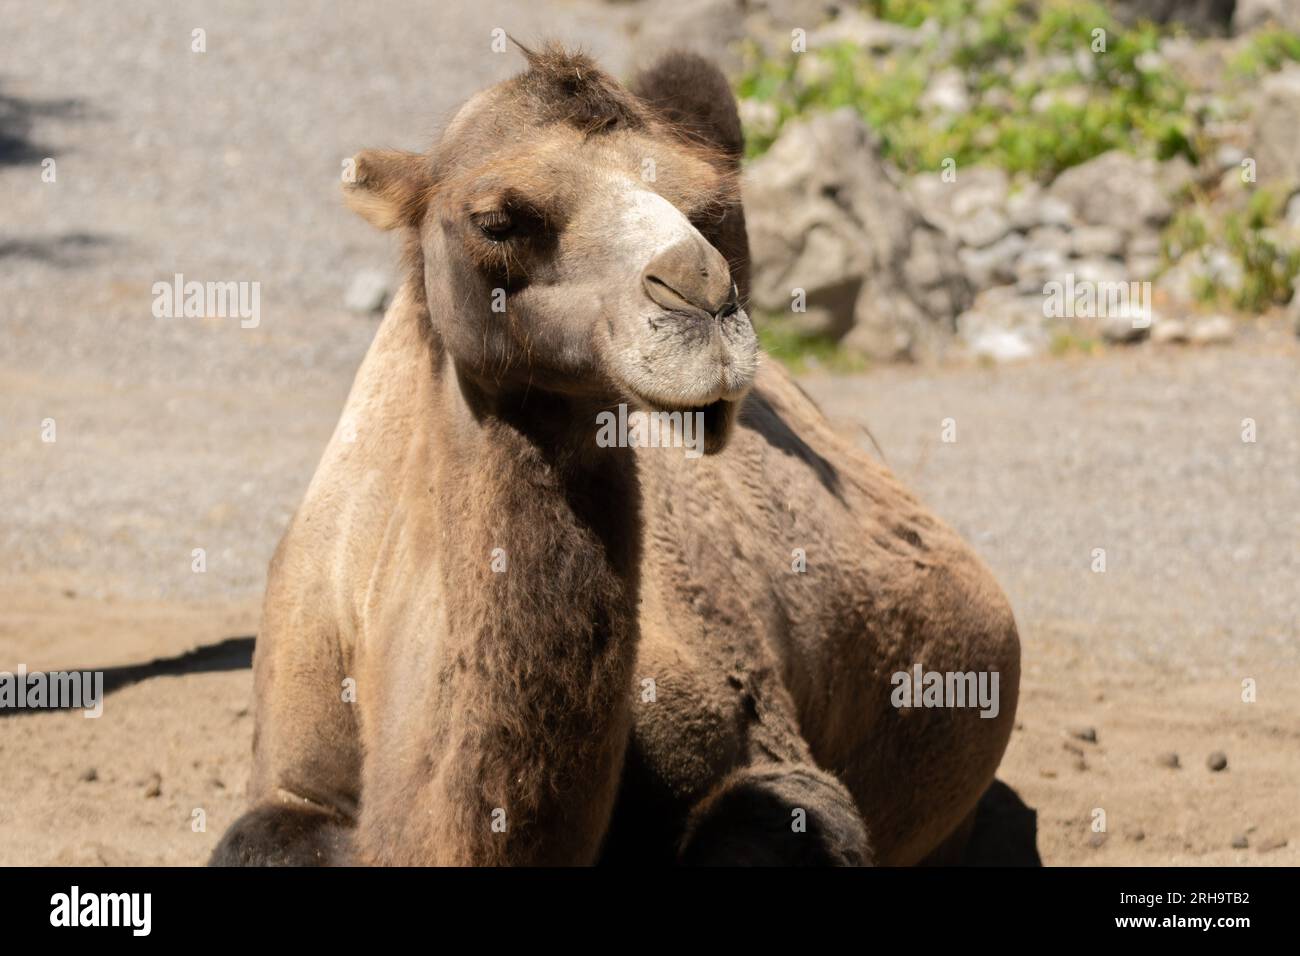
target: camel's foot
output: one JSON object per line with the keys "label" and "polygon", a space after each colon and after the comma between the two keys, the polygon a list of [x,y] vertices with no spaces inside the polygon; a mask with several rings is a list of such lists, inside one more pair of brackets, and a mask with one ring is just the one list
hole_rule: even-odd
{"label": "camel's foot", "polygon": [[787,764],[759,764],[732,773],[692,811],[679,852],[679,861],[689,865],[866,865],[872,862],[866,827],[849,793],[835,777],[809,765]]}
{"label": "camel's foot", "polygon": [[225,833],[209,860],[209,866],[320,866],[347,863],[349,856],[349,832],[334,815],[316,809],[273,804],[264,804],[247,811]]}

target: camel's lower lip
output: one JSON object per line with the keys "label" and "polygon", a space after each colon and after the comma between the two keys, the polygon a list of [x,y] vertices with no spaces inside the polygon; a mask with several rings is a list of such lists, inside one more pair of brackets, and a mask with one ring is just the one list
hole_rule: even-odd
{"label": "camel's lower lip", "polygon": [[698,432],[703,434],[706,448],[710,453],[723,445],[729,432],[729,423],[731,419],[731,407],[734,403],[727,399],[719,398],[709,403],[697,405],[668,405],[638,397],[639,403],[650,412],[698,416],[702,426]]}
{"label": "camel's lower lip", "polygon": [[637,395],[638,400],[648,411],[659,412],[688,414],[703,413],[706,417],[706,422],[710,416],[721,416],[729,402],[725,399],[719,398],[707,403],[689,405],[681,404],[671,404],[648,399]]}

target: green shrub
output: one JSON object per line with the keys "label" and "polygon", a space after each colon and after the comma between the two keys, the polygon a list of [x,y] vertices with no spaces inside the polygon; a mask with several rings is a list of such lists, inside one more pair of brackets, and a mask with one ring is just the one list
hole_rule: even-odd
{"label": "green shrub", "polygon": [[1300,61],[1300,35],[1274,26],[1260,31],[1251,36],[1245,47],[1230,60],[1227,67],[1229,76],[1238,81],[1247,81],[1255,79],[1265,73],[1277,70],[1287,63]]}
{"label": "green shrub", "polygon": [[788,320],[762,314],[754,316],[754,325],[761,346],[766,353],[779,361],[795,374],[801,374],[815,369],[847,374],[865,370],[869,364],[866,358],[858,353],[843,347],[830,337],[803,333],[793,328]]}
{"label": "green shrub", "polygon": [[[1010,0],[981,3],[973,17],[961,18],[970,5],[940,1],[911,4],[882,0],[871,5],[879,16],[913,26],[931,17],[955,29],[959,42],[943,55],[933,39],[918,55],[910,52],[879,59],[848,44],[769,60],[751,48],[748,66],[739,81],[738,94],[774,106],[777,122],[762,130],[749,130],[749,155],[762,154],[791,117],[850,106],[880,135],[885,155],[908,173],[938,169],[950,157],[960,166],[985,163],[1044,179],[1114,148],[1146,150],[1163,159],[1180,153],[1194,160],[1192,121],[1184,113],[1185,89],[1168,70],[1142,58],[1155,50],[1160,35],[1151,25],[1122,30],[1102,6],[1050,0],[1036,9]],[[972,99],[969,111],[946,117],[920,104],[930,77],[949,66],[963,70]],[[1037,57],[1041,75],[1030,81],[1017,79],[1018,69],[1028,54]],[[1035,108],[1035,97],[1066,89],[1075,89],[1078,100],[1060,99]],[[1090,53],[1093,29],[1106,29],[1106,52]]]}
{"label": "green shrub", "polygon": [[1211,275],[1199,276],[1192,290],[1197,299],[1210,305],[1228,305],[1247,312],[1257,313],[1289,300],[1300,269],[1300,251],[1276,240],[1274,231],[1284,218],[1285,198],[1265,187],[1252,191],[1243,206],[1215,215],[1199,203],[1179,211],[1166,228],[1162,237],[1162,253],[1167,264],[1189,256],[1198,256],[1204,261],[1213,247],[1220,249],[1240,268],[1240,283],[1233,286],[1224,285]]}

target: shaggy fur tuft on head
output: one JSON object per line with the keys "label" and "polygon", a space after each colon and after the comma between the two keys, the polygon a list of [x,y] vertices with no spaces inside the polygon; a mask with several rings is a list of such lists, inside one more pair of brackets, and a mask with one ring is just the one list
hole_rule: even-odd
{"label": "shaggy fur tuft on head", "polygon": [[587,133],[607,132],[617,128],[642,129],[646,124],[646,116],[636,99],[608,76],[585,53],[568,51],[553,42],[536,52],[516,42],[528,61],[529,69],[517,78],[520,90],[532,100],[537,115],[545,122],[567,123]]}

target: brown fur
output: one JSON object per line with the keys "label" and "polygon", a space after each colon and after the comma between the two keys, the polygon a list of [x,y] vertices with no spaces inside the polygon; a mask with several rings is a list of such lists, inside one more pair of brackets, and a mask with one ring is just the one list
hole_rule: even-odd
{"label": "brown fur", "polygon": [[[628,92],[583,59],[551,49],[529,56],[529,71],[470,100],[428,156],[363,152],[349,201],[375,224],[405,231],[411,271],[359,371],[340,426],[272,563],[256,663],[257,724],[251,810],[222,839],[214,863],[321,862],[322,856],[374,864],[540,864],[672,860],[694,863],[913,863],[933,852],[968,817],[996,770],[1014,717],[1020,655],[1013,618],[995,582],[967,547],[874,461],[840,439],[783,371],[768,363],[754,377],[749,319],[724,294],[727,268],[744,301],[749,266],[736,179],[740,152],[734,102],[718,108],[721,75],[695,58],[672,57]],[[622,400],[656,405],[646,389],[708,416],[705,458],[686,458],[679,449],[600,448],[594,439],[596,413]],[[999,670],[1002,713],[991,721],[967,711],[892,708],[890,675],[920,662],[929,671]],[[647,153],[658,170],[649,187],[636,179]],[[807,573],[791,571],[794,548],[807,553]],[[643,272],[627,273],[629,256],[651,257]],[[494,288],[507,295],[504,315],[489,307]]]}

